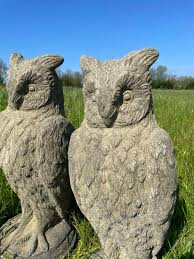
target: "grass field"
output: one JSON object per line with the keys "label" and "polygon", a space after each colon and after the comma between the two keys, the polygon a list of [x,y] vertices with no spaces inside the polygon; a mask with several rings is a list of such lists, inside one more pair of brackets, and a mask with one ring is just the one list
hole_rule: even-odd
{"label": "grass field", "polygon": [[[194,91],[190,90],[182,90],[178,91],[172,90],[154,90],[153,96],[155,112],[159,125],[169,133],[174,143],[176,152],[178,184],[177,200],[176,207],[172,222],[164,248],[162,252],[164,259],[194,258],[194,171]],[[74,213],[72,219],[79,236],[79,240],[77,245],[73,252],[67,257],[70,259],[82,259],[86,258],[94,251],[100,247],[98,240],[87,220]],[[10,189],[2,173],[0,173],[0,226],[9,218],[16,214],[20,211],[20,204],[15,194]],[[83,111],[84,107],[81,89],[75,89],[67,88],[65,91],[65,105],[66,115],[69,120],[77,128],[80,124],[83,118]],[[6,105],[6,93],[0,89],[0,110],[4,109]]]}

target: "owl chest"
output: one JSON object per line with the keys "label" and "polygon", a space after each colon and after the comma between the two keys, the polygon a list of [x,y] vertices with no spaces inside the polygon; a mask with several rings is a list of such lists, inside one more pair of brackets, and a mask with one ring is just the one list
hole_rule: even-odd
{"label": "owl chest", "polygon": [[129,188],[133,188],[138,181],[143,181],[144,176],[142,174],[142,166],[145,162],[145,157],[141,146],[140,137],[138,134],[131,136],[133,135],[128,134],[127,130],[110,130],[110,132],[105,131],[100,134],[94,131],[93,133],[91,132],[84,137],[84,142],[82,141],[84,150],[83,155],[83,160],[85,163],[82,168],[82,172],[83,184],[86,184],[89,189],[94,183],[102,190],[107,190],[112,189],[121,190],[124,184],[127,182]]}

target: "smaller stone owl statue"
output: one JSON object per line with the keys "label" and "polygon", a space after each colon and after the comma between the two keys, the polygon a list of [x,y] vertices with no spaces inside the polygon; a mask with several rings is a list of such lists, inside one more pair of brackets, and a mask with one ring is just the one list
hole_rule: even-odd
{"label": "smaller stone owl statue", "polygon": [[22,208],[22,214],[15,217],[3,225],[0,229],[0,255],[8,254],[16,258],[58,258],[62,255],[66,255],[70,249],[75,243],[75,232],[69,221],[69,202],[72,196],[69,180],[67,150],[70,136],[73,131],[72,125],[68,122],[64,116],[63,92],[61,83],[55,71],[56,68],[64,62],[62,57],[54,55],[46,55],[30,59],[25,59],[19,54],[13,54],[10,60],[10,68],[8,72],[8,82],[7,86],[8,94],[8,106],[5,111],[0,113],[0,165],[3,169],[8,182],[15,193],[17,193],[20,199]]}
{"label": "smaller stone owl statue", "polygon": [[158,57],[158,51],[150,48],[130,53],[122,59],[103,62],[91,57],[81,57],[81,65],[84,75],[84,84],[83,91],[85,103],[85,116],[80,128],[74,131],[71,138],[69,148],[69,168],[71,185],[78,204],[81,210],[90,222],[98,236],[103,249],[90,258],[117,259],[144,259],[157,258],[163,244],[169,226],[175,203],[176,184],[175,159],[172,141],[166,132],[157,125],[153,109],[150,74],[149,69]]}

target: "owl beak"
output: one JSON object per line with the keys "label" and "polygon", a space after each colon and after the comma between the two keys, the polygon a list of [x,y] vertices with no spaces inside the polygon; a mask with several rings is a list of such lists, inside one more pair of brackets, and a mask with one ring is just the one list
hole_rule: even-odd
{"label": "owl beak", "polygon": [[117,115],[117,107],[112,107],[108,109],[105,109],[109,107],[107,107],[105,108],[104,109],[99,111],[102,119],[106,127],[110,128],[114,123],[116,119]]}
{"label": "owl beak", "polygon": [[22,100],[22,96],[17,94],[16,94],[11,97],[9,102],[12,108],[17,109],[18,109],[21,104]]}
{"label": "owl beak", "polygon": [[17,85],[15,89],[14,90],[10,92],[9,97],[9,106],[10,106],[15,109],[19,109],[19,107],[20,107],[23,100],[23,95],[21,93],[22,91],[21,86]]}

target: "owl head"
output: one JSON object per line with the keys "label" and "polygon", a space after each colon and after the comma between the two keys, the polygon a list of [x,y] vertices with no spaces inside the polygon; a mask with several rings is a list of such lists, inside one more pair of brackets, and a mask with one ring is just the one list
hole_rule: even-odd
{"label": "owl head", "polygon": [[8,71],[8,80],[7,84],[8,98],[8,106],[10,109],[27,111],[28,110],[36,110],[41,108],[45,106],[55,107],[63,113],[63,96],[62,87],[59,79],[55,71],[55,69],[63,63],[63,58],[59,56],[53,55],[45,55],[38,57],[30,59],[24,59],[22,55],[14,53],[11,57],[9,63],[10,63],[10,67]]}
{"label": "owl head", "polygon": [[149,69],[152,64],[156,61],[159,55],[157,50],[151,48],[147,48],[142,50],[129,53],[129,54],[120,60],[100,61],[92,57],[81,56],[81,67],[84,74],[83,91],[85,102],[85,121],[92,127],[124,127],[138,122],[144,118],[148,113],[153,111],[152,109],[151,79]]}

